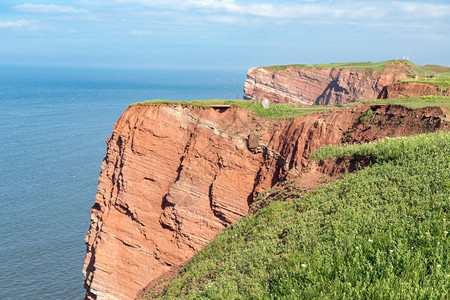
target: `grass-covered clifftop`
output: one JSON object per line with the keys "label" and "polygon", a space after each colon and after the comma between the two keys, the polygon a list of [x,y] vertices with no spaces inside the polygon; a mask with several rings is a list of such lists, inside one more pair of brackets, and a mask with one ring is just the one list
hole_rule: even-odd
{"label": "grass-covered clifftop", "polygon": [[443,90],[447,90],[450,86],[450,74],[446,75],[438,75],[431,77],[427,77],[409,78],[401,80],[403,82],[413,82],[426,83],[433,84],[438,86]]}
{"label": "grass-covered clifftop", "polygon": [[[265,117],[273,119],[294,117],[298,116],[322,111],[331,109],[330,107],[320,106],[302,106],[287,104],[270,104],[268,109],[263,109],[261,101],[249,100],[234,100],[213,99],[209,100],[180,101],[158,100],[154,100],[141,102],[132,104],[133,105],[177,105],[199,107],[205,108],[205,109],[214,107],[229,106],[235,105],[249,110],[259,117]],[[449,102],[450,104],[450,97]]]}
{"label": "grass-covered clifftop", "polygon": [[250,110],[260,117],[265,117],[273,119],[294,117],[319,112],[326,112],[335,109],[342,109],[362,104],[372,105],[383,104],[392,104],[401,105],[412,108],[418,108],[434,106],[446,107],[450,107],[450,97],[440,96],[424,96],[426,97],[414,98],[405,98],[391,99],[373,100],[336,106],[326,106],[314,105],[310,106],[304,105],[280,104],[270,104],[269,109],[264,109],[260,101],[250,100],[231,100],[215,99],[207,100],[185,101],[153,100],[140,102],[131,105],[171,105],[194,106],[201,107],[206,109],[211,107],[224,105],[229,106],[235,105]]}
{"label": "grass-covered clifftop", "polygon": [[407,60],[387,60],[389,61],[378,62],[372,63],[374,62],[358,62],[336,63],[332,63],[310,64],[300,64],[280,65],[268,66],[263,68],[270,70],[283,70],[288,67],[307,68],[337,68],[350,69],[361,70],[366,69],[372,71],[382,71],[388,67],[394,64],[400,65],[400,64],[404,65],[409,66],[412,70],[416,65],[411,62]]}
{"label": "grass-covered clifftop", "polygon": [[283,70],[289,67],[306,68],[316,68],[320,69],[325,68],[335,68],[348,69],[374,71],[383,71],[387,70],[390,72],[405,71],[409,71],[409,75],[414,76],[416,75],[420,77],[429,76],[446,76],[450,75],[450,67],[434,65],[419,66],[408,60],[387,60],[389,61],[375,62],[358,62],[336,63],[307,64],[276,65],[263,67],[268,70]]}
{"label": "grass-covered clifftop", "polygon": [[296,192],[290,201],[273,203],[252,216],[248,216],[229,227],[198,254],[168,286],[162,294],[148,293],[146,298],[177,299],[340,299],[448,299],[450,289],[450,133],[443,132],[404,138],[388,139],[372,144],[349,146],[345,148],[327,147],[319,150],[313,155],[317,160],[343,158],[363,160],[371,163],[361,170],[301,196]]}
{"label": "grass-covered clifftop", "polygon": [[431,65],[419,66],[408,60],[390,60],[386,61],[373,63],[371,62],[359,62],[339,63],[317,64],[302,64],[282,65],[268,66],[263,68],[274,71],[279,70],[284,70],[289,67],[306,68],[316,68],[320,69],[325,68],[338,68],[345,69],[364,70],[369,73],[380,71],[391,73],[396,73],[400,72],[405,73],[411,77],[403,80],[405,82],[420,82],[434,84],[439,86],[445,90],[450,87],[450,67],[435,65]]}

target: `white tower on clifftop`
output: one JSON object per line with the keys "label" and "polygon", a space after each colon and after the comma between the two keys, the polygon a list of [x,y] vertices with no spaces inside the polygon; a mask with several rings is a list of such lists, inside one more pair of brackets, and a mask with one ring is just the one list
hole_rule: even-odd
{"label": "white tower on clifftop", "polygon": [[408,60],[409,62],[410,58],[410,52],[408,48],[407,54],[403,56],[403,60]]}

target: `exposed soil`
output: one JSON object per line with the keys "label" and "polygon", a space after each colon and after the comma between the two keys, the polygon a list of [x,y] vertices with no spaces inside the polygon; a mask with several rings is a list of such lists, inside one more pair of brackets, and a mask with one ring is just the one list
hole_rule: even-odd
{"label": "exposed soil", "polygon": [[398,82],[385,86],[377,97],[378,99],[401,98],[417,98],[417,97],[433,95],[440,96],[445,95],[445,91],[438,86],[430,83],[414,82]]}
{"label": "exposed soil", "polygon": [[445,73],[450,72],[450,67],[434,65],[426,65],[422,67],[424,68],[438,73]]}

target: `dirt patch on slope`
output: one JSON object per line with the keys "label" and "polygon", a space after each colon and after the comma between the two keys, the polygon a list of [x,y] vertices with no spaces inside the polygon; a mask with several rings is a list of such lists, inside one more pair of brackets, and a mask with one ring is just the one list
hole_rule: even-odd
{"label": "dirt patch on slope", "polygon": [[446,94],[439,86],[430,83],[414,82],[398,82],[385,86],[377,97],[379,99],[402,98],[415,98],[423,96],[434,95],[438,96]]}

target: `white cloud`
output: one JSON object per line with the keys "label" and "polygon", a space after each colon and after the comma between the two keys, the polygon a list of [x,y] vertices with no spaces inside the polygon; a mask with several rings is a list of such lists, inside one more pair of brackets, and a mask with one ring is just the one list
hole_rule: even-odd
{"label": "white cloud", "polygon": [[28,20],[26,20],[20,19],[22,20],[4,22],[0,22],[0,28],[7,28],[14,29],[26,27],[30,27],[32,26],[32,22]]}
{"label": "white cloud", "polygon": [[324,1],[304,0],[300,1],[240,0],[76,0],[77,7],[68,6],[37,4],[24,4],[15,6],[15,10],[39,13],[53,13],[51,21],[60,20],[56,18],[65,18],[82,22],[108,23],[118,31],[132,35],[153,34],[160,28],[164,31],[220,24],[227,26],[260,26],[271,25],[275,27],[284,27],[304,25],[332,26],[336,25],[382,28],[404,25],[412,30],[416,28],[449,28],[450,4],[434,4],[409,1],[364,1],[360,0],[354,1],[346,0]]}
{"label": "white cloud", "polygon": [[192,7],[202,8],[223,11],[233,14],[244,15],[268,18],[290,19],[309,18],[319,17],[328,18],[364,18],[378,15],[374,13],[378,9],[363,2],[359,3],[355,3],[350,6],[340,5],[336,6],[329,3],[314,3],[310,1],[306,3],[288,4],[279,4],[275,5],[269,2],[257,3],[239,3],[234,0],[188,0],[187,3]]}
{"label": "white cloud", "polygon": [[[225,0],[112,0],[108,1],[102,0],[79,0],[78,2],[88,7],[109,8],[116,6],[126,9],[135,8],[137,4],[142,9],[170,11],[189,14],[214,14],[235,16],[252,17],[263,19],[279,19],[295,21],[315,20],[319,23],[332,21],[375,20],[384,19],[388,21],[392,18],[399,19],[413,19],[418,20],[444,18],[450,15],[450,4],[435,4],[406,1],[352,1],[348,0],[324,1],[305,0],[297,2],[280,2],[274,3],[268,0],[263,1]],[[231,19],[228,20],[233,23]]]}
{"label": "white cloud", "polygon": [[75,8],[71,6],[65,6],[57,5],[49,4],[51,5],[43,4],[37,4],[25,3],[27,4],[23,4],[15,6],[14,9],[15,9],[22,12],[39,13],[52,14],[84,14],[89,13],[89,11],[85,9],[81,9]]}
{"label": "white cloud", "polygon": [[[114,2],[117,5],[125,5],[138,4],[150,8],[161,9],[192,13],[199,12],[228,14],[238,16],[260,17],[266,19],[284,19],[299,20],[300,18],[307,19],[311,19],[319,17],[326,20],[332,19],[378,18],[384,10],[385,5],[379,4],[375,4],[362,1],[353,2],[345,1],[331,2],[321,3],[310,0],[299,3],[280,3],[274,4],[268,1],[264,2],[248,2],[233,0],[167,0],[163,1],[159,0],[116,0],[103,4],[111,6]],[[87,5],[90,5],[86,2],[81,2]],[[96,5],[101,4],[96,1]]]}
{"label": "white cloud", "polygon": [[146,34],[145,32],[136,30],[132,30],[134,31],[130,31],[129,34],[135,36],[141,36]]}
{"label": "white cloud", "polygon": [[395,7],[401,12],[409,16],[413,17],[430,18],[432,19],[445,17],[450,16],[450,5],[444,4],[419,3],[413,2],[402,2],[396,1],[398,2],[394,2]]}
{"label": "white cloud", "polygon": [[207,21],[214,23],[231,24],[245,24],[249,22],[247,22],[241,18],[235,16],[223,15],[219,15],[213,14],[215,15],[207,16]]}

